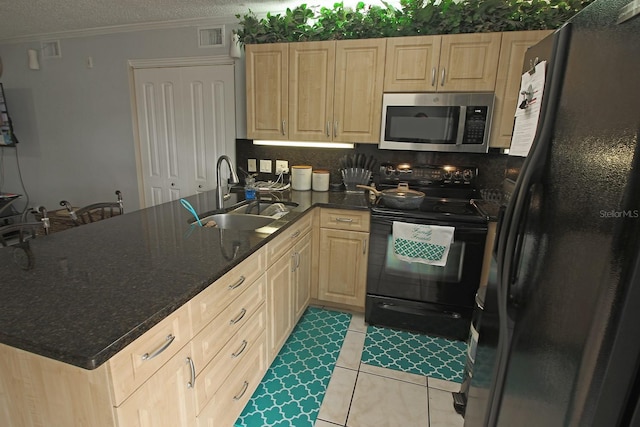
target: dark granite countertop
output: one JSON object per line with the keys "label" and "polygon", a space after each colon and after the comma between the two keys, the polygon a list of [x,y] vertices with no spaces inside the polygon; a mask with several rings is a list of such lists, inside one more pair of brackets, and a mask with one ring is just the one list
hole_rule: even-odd
{"label": "dark granite countertop", "polygon": [[487,221],[491,221],[495,222],[498,221],[500,212],[501,204],[490,201],[487,201],[479,199],[478,200],[474,199],[473,201],[482,215],[486,217]]}
{"label": "dark granite countertop", "polygon": [[[278,230],[272,234],[189,226],[189,220],[193,218],[177,201],[129,213],[99,222],[36,238],[29,242],[35,263],[31,270],[22,270],[13,259],[22,252],[9,248],[0,248],[0,343],[4,344],[87,369],[95,369],[261,247],[298,217],[315,206],[355,209],[368,209],[364,193],[286,191],[276,194],[284,200],[300,203],[288,215],[277,221]],[[215,192],[211,191],[186,198],[199,213],[215,210]],[[241,200],[242,196],[234,194],[224,206],[230,206]],[[231,258],[237,246],[236,259]]]}

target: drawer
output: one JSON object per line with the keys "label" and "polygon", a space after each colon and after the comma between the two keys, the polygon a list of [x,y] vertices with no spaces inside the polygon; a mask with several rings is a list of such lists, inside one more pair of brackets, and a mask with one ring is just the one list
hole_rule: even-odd
{"label": "drawer", "polygon": [[195,413],[200,413],[222,385],[233,369],[243,362],[246,358],[251,356],[257,347],[265,345],[266,336],[265,332],[266,324],[266,306],[263,304],[251,317],[247,323],[237,332],[217,354],[209,364],[204,367],[196,378],[196,386],[195,384],[197,412]]}
{"label": "drawer", "polygon": [[175,354],[191,340],[192,334],[190,326],[189,304],[185,304],[110,359],[108,364],[113,384],[114,406],[118,406],[136,389],[155,373]]}
{"label": "drawer", "polygon": [[267,351],[265,333],[258,340],[259,344],[247,356],[230,374],[215,394],[211,400],[197,417],[197,427],[203,427],[217,426],[222,427],[232,427],[258,386],[267,368]]}
{"label": "drawer", "polygon": [[320,227],[325,228],[330,228],[353,231],[359,231],[368,232],[370,228],[370,215],[368,211],[361,211],[347,210],[322,208],[320,212]]}
{"label": "drawer", "polygon": [[260,249],[248,258],[212,284],[190,301],[192,327],[194,334],[197,334],[201,329],[222,312],[225,308],[257,279],[266,270],[265,261],[265,253],[264,249]]}
{"label": "drawer", "polygon": [[271,265],[284,254],[302,237],[309,231],[312,229],[312,224],[313,216],[311,211],[301,218],[295,221],[295,223],[267,244],[267,266]]}
{"label": "drawer", "polygon": [[265,301],[266,283],[266,275],[263,275],[235,300],[216,318],[199,333],[193,339],[193,358],[196,366],[202,367],[209,363],[213,358],[235,333],[239,331],[243,326],[249,322],[253,314],[263,306]]}

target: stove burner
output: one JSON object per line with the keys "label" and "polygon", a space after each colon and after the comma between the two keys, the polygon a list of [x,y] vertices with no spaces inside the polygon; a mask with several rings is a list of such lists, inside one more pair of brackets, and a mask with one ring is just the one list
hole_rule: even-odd
{"label": "stove burner", "polygon": [[468,214],[469,212],[468,206],[466,204],[441,203],[434,205],[431,209],[436,212],[456,214]]}

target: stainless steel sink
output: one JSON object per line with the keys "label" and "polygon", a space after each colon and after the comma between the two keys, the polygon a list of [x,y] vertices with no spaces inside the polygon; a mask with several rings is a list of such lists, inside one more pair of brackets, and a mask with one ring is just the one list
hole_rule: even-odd
{"label": "stainless steel sink", "polygon": [[231,210],[232,213],[250,214],[273,217],[273,216],[280,217],[289,212],[293,208],[299,205],[294,202],[284,202],[262,201],[258,203],[257,201],[251,201],[253,202],[243,203],[242,205]]}
{"label": "stainless steel sink", "polygon": [[209,216],[200,219],[204,227],[211,227],[235,230],[254,230],[269,224],[276,220],[267,216],[241,214],[237,213],[224,213]]}
{"label": "stainless steel sink", "polygon": [[213,227],[222,229],[245,230],[254,230],[265,226],[275,221],[275,219],[271,217],[247,214],[235,213],[222,213],[205,217],[201,219],[203,226],[208,227]]}

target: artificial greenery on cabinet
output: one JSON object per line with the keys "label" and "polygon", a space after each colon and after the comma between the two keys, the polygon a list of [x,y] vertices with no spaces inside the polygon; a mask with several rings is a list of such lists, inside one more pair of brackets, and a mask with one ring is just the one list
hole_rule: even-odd
{"label": "artificial greenery on cabinet", "polygon": [[345,7],[343,2],[333,4],[332,8],[325,7],[315,8],[302,4],[281,14],[267,13],[266,18],[259,18],[251,11],[243,15],[237,15],[241,28],[237,32],[241,43],[247,44],[352,39],[422,35],[449,34],[549,29],[555,29],[594,0],[402,0],[399,9],[381,0],[382,6],[370,5],[360,2],[353,8]]}

